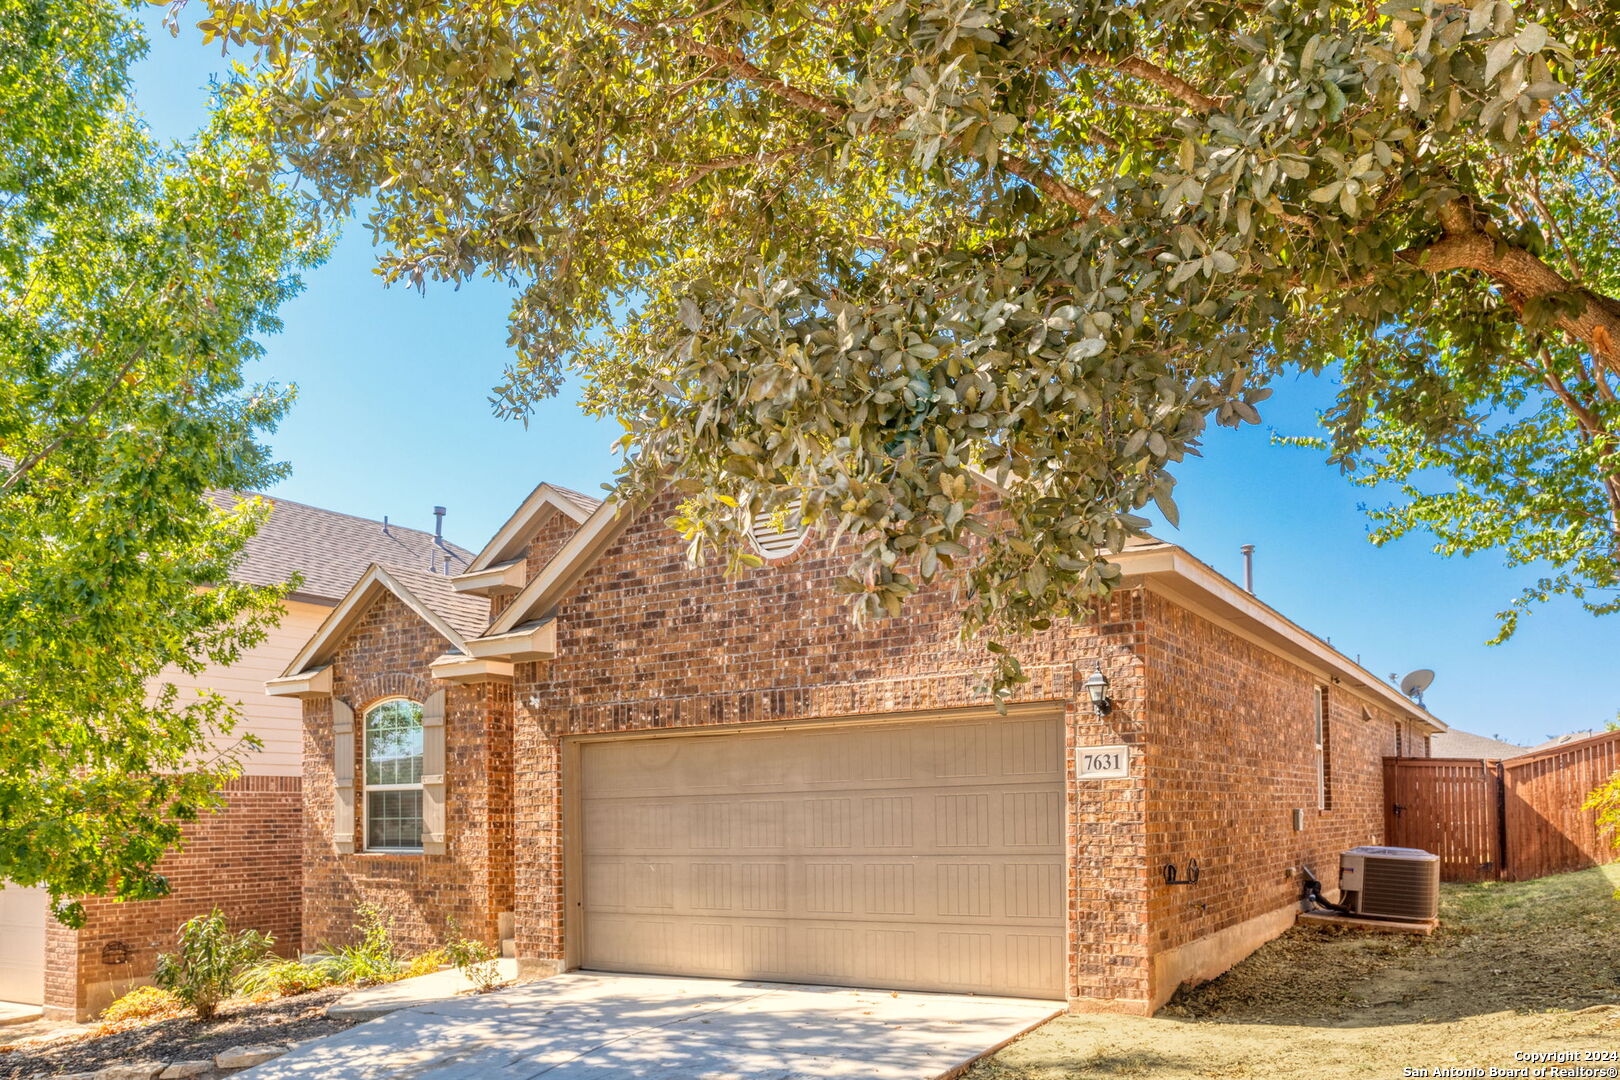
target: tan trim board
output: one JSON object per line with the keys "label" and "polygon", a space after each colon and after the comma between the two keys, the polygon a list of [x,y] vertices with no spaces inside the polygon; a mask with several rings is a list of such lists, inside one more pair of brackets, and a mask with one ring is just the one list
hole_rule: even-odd
{"label": "tan trim board", "polygon": [[522,559],[514,559],[476,572],[468,572],[453,576],[450,580],[452,588],[459,592],[488,596],[515,594],[524,585],[525,565]]}
{"label": "tan trim board", "polygon": [[457,685],[488,681],[503,682],[512,682],[515,665],[509,661],[471,657],[450,652],[437,658],[429,664],[430,675],[434,678]]}
{"label": "tan trim board", "polygon": [[330,664],[307,670],[292,676],[284,676],[268,680],[264,684],[267,696],[306,698],[324,696],[332,694],[333,678],[332,668]]}
{"label": "tan trim board", "polygon": [[509,661],[524,661],[550,659],[556,655],[556,620],[547,619],[537,623],[525,625],[515,630],[474,639],[466,644],[465,651],[474,658]]}

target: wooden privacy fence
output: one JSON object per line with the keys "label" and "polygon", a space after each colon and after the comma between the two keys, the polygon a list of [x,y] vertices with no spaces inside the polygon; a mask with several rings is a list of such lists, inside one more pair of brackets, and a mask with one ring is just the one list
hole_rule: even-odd
{"label": "wooden privacy fence", "polygon": [[1580,809],[1588,794],[1620,769],[1620,732],[1611,732],[1522,757],[1502,760],[1420,758],[1388,758],[1384,760],[1386,836],[1390,845],[1420,848],[1440,855],[1443,880],[1468,882],[1492,879],[1521,880],[1592,866],[1615,859],[1616,851],[1611,838],[1598,834],[1594,811]]}

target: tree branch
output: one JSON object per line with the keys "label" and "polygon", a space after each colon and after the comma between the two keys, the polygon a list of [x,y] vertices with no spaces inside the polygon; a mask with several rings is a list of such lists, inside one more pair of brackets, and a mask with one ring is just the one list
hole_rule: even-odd
{"label": "tree branch", "polygon": [[[794,86],[760,68],[740,52],[698,41],[683,33],[668,33],[668,43],[689,55],[705,58],[743,80],[797,107],[832,121],[845,129],[854,110],[843,103]],[[1006,170],[1035,187],[1044,194],[1086,215],[1104,213],[1094,198],[1050,173],[1034,162],[1004,151],[999,157]],[[598,13],[609,24],[641,40],[653,37],[653,28],[627,17],[598,8]],[[867,130],[898,130],[898,122],[890,122]],[[1164,78],[1180,83],[1175,77],[1159,72]],[[961,147],[959,139],[952,139],[952,144]]]}
{"label": "tree branch", "polygon": [[1132,75],[1162,90],[1200,113],[1214,112],[1224,107],[1228,98],[1207,94],[1189,82],[1138,56],[1118,58],[1097,51],[1083,50],[1072,54],[1074,60],[1089,67],[1113,70]]}
{"label": "tree branch", "polygon": [[1453,270],[1473,270],[1484,274],[1503,288],[1505,298],[1521,317],[1530,302],[1556,294],[1574,294],[1585,300],[1580,312],[1558,312],[1552,320],[1567,336],[1590,350],[1599,361],[1620,375],[1620,302],[1568,280],[1541,259],[1522,248],[1505,243],[1479,228],[1470,208],[1455,199],[1440,210],[1439,216],[1444,235],[1429,245],[1400,252],[1399,258],[1431,275]]}
{"label": "tree branch", "polygon": [[43,460],[62,446],[68,438],[84,427],[103,407],[135,364],[146,353],[146,347],[142,346],[133,353],[115,373],[109,383],[84,415],[57,435],[55,439],[18,462],[0,485],[0,494],[6,493]]}
{"label": "tree branch", "polygon": [[732,155],[693,165],[690,173],[666,190],[666,195],[681,191],[714,172],[751,165],[761,167],[774,164],[786,158],[824,148],[827,144],[807,140],[774,150]]}

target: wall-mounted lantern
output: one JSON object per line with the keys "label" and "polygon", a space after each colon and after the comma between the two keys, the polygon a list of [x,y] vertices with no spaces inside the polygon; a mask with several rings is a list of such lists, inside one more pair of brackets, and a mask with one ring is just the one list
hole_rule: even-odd
{"label": "wall-mounted lantern", "polygon": [[1098,715],[1106,715],[1111,711],[1112,701],[1109,695],[1109,681],[1099,668],[1085,680],[1083,684]]}

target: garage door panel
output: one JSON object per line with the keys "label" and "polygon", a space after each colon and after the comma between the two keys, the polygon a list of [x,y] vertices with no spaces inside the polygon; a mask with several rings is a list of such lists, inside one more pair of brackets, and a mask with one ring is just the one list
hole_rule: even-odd
{"label": "garage door panel", "polygon": [[[1062,996],[1064,918],[1062,727],[1056,718],[929,723],[592,743],[581,748],[583,965],[599,968],[1049,996]],[[763,774],[784,778],[768,796],[743,784]]]}
{"label": "garage door panel", "polygon": [[948,855],[852,856],[829,861],[805,857],[772,862],[688,855],[650,859],[637,856],[596,856],[587,863],[585,885],[589,910],[625,913],[725,916],[767,912],[796,918],[838,915],[857,922],[882,922],[920,918],[1005,922],[1062,920],[1064,881],[1060,863],[999,853],[971,861]]}
{"label": "garage door panel", "polygon": [[1007,848],[1062,849],[1062,793],[1050,784],[1020,782],[990,785],[981,790],[928,790],[856,794],[824,792],[785,792],[770,801],[717,794],[698,794],[685,799],[587,796],[582,820],[594,854],[665,854],[672,850],[776,852],[841,851],[853,854],[908,848],[969,852]]}
{"label": "garage door panel", "polygon": [[599,915],[595,933],[608,937],[591,965],[598,969],[663,974],[880,986],[897,988],[1050,997],[1060,993],[1058,974],[1063,970],[1063,937],[1056,932],[1028,933],[997,929],[972,930],[949,924],[906,924],[859,928],[832,921],[783,923],[742,920],[659,920]]}

